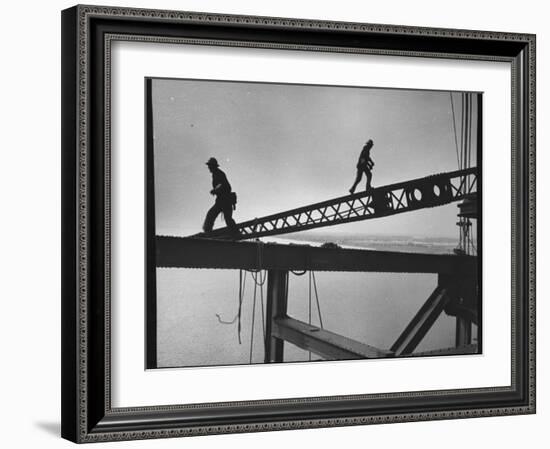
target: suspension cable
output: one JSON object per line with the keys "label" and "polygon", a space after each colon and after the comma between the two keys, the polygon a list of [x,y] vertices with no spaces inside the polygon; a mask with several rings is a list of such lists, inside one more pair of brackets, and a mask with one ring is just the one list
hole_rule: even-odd
{"label": "suspension cable", "polygon": [[459,169],[462,169],[463,164],[464,144],[465,114],[465,100],[464,93],[462,93],[461,96],[461,127],[460,148],[460,156]]}
{"label": "suspension cable", "polygon": [[458,168],[460,169],[459,149],[458,144],[455,115],[453,98],[452,93],[453,92],[449,92],[451,104],[452,116],[453,127],[455,144]]}
{"label": "suspension cable", "polygon": [[471,94],[468,94],[468,158],[466,168],[470,168],[471,164],[472,154],[472,113],[473,109],[472,104],[472,99]]}
{"label": "suspension cable", "polygon": [[[311,294],[312,290],[311,288],[312,282],[312,278],[311,271],[309,271],[309,277],[308,275],[309,280],[308,297],[308,323],[311,327],[312,320],[311,319],[312,299]],[[311,351],[308,351],[308,358],[310,362],[312,358],[312,354]]]}

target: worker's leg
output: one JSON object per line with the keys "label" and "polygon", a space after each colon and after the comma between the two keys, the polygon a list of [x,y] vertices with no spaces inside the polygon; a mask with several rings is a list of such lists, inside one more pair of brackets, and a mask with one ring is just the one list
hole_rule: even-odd
{"label": "worker's leg", "polygon": [[372,183],[371,185],[372,179],[372,171],[367,169],[365,170],[366,180],[366,190],[370,190],[372,187]]}
{"label": "worker's leg", "polygon": [[349,191],[352,195],[354,193],[357,186],[361,180],[363,171],[362,169],[357,169],[356,178],[353,185],[352,186],[349,190]]}
{"label": "worker's leg", "polygon": [[232,204],[229,203],[224,205],[223,210],[224,219],[228,228],[233,232],[237,231],[237,226],[235,222],[232,217],[233,209]]}
{"label": "worker's leg", "polygon": [[215,221],[217,217],[222,210],[219,204],[216,202],[209,210],[204,221],[203,228],[203,232],[208,232],[212,231],[214,224]]}

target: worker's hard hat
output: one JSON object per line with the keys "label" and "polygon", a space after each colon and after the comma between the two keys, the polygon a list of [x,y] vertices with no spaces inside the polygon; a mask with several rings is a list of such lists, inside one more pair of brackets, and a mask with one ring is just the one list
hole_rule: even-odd
{"label": "worker's hard hat", "polygon": [[219,165],[217,159],[213,157],[211,157],[206,163],[207,166],[219,167]]}

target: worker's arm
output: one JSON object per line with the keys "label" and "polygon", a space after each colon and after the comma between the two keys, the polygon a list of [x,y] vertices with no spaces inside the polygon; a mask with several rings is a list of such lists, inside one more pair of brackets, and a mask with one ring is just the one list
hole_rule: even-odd
{"label": "worker's arm", "polygon": [[210,192],[213,196],[222,186],[221,182],[220,184],[216,185]]}

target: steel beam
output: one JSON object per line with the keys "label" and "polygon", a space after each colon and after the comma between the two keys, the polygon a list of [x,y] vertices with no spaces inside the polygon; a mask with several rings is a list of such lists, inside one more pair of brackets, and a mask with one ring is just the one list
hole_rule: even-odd
{"label": "steel beam", "polygon": [[468,319],[461,316],[456,316],[456,325],[455,344],[457,347],[460,346],[467,345],[471,344],[472,336],[472,322]]}
{"label": "steel beam", "polygon": [[433,292],[390,349],[398,356],[411,355],[415,349],[430,329],[433,324],[443,311],[450,299],[445,288],[438,286]]}
{"label": "steel beam", "polygon": [[458,204],[459,212],[458,216],[466,218],[477,219],[479,215],[479,208],[477,198],[477,193],[476,195],[466,196],[462,202]]}
{"label": "steel beam", "polygon": [[479,316],[478,311],[479,307],[475,308],[469,307],[465,307],[453,299],[451,302],[449,302],[445,309],[445,313],[450,316],[452,316],[477,325],[479,324]]}
{"label": "steel beam", "polygon": [[278,270],[269,270],[268,275],[266,315],[265,359],[264,363],[283,362],[284,356],[284,340],[279,337],[276,332],[276,320],[287,315],[288,291],[288,271]]}
{"label": "steel beam", "polygon": [[275,319],[273,326],[273,335],[282,340],[287,341],[307,351],[310,351],[318,355],[327,360],[363,359],[376,358],[393,357],[393,352],[380,349],[351,339],[289,317]]}
{"label": "steel beam", "polygon": [[444,205],[468,197],[473,198],[477,193],[477,168],[471,168],[438,174],[380,187],[364,192],[344,196],[250,220],[237,224],[239,233],[231,233],[228,228],[222,228],[206,234],[196,234],[210,238],[230,238],[234,240],[247,239],[295,232],[327,226],[393,215],[400,213]]}
{"label": "steel beam", "polygon": [[261,269],[367,272],[426,273],[436,273],[462,276],[477,275],[477,258],[473,256],[443,255],[337,248],[324,248],[307,245],[287,245],[272,243],[250,242],[239,242],[205,239],[157,236],[156,241],[156,266],[166,268],[208,268],[231,269]]}
{"label": "steel beam", "polygon": [[[479,294],[478,278],[477,274],[472,276],[462,275],[463,276],[440,274],[438,277],[438,285],[445,287],[451,300],[447,304],[445,308],[445,313],[450,316],[457,317],[457,342],[463,340],[458,337],[458,332],[463,333],[467,339],[471,339],[471,330],[466,329],[472,323],[478,325],[480,321],[481,305]],[[466,341],[463,345],[471,342]]]}
{"label": "steel beam", "polygon": [[455,347],[446,348],[442,349],[438,349],[413,353],[407,356],[417,357],[428,356],[456,355],[475,354],[479,354],[479,348],[477,344],[468,344]]}

